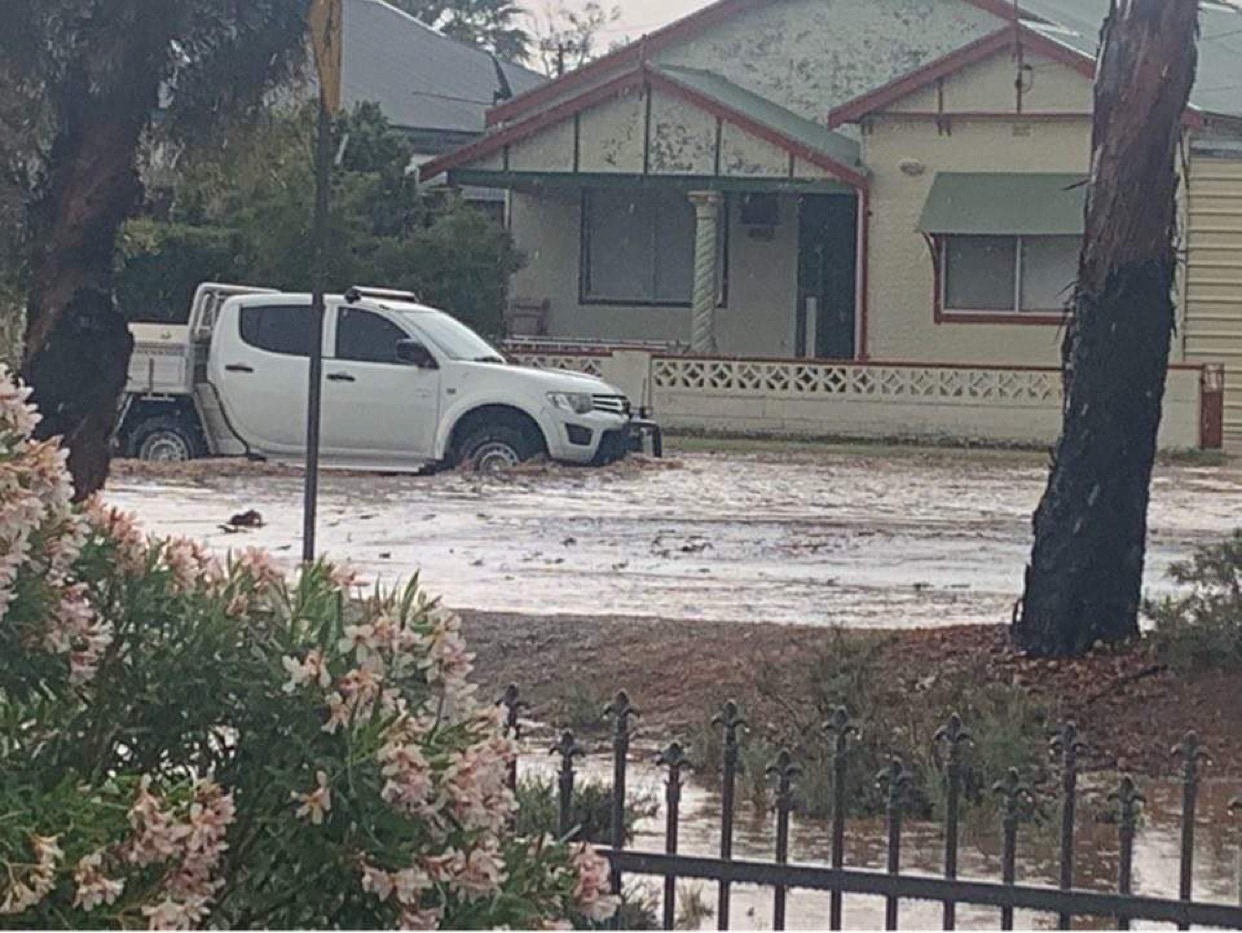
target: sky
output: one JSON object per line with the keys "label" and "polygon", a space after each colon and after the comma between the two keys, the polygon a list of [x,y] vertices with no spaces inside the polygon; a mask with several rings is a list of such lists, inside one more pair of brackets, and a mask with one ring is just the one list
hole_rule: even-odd
{"label": "sky", "polygon": [[[615,0],[615,4],[621,11],[621,18],[606,30],[602,37],[601,45],[605,48],[617,41],[628,39],[634,40],[707,4],[708,0]],[[581,2],[572,2],[570,6],[580,6]],[[602,4],[608,6],[607,0]]]}
{"label": "sky", "polygon": [[[613,0],[621,12],[621,18],[601,34],[601,47],[606,48],[616,42],[627,39],[634,40],[707,4],[711,0]],[[1227,5],[1242,6],[1242,0],[1216,0]],[[580,7],[585,0],[568,0],[567,6]],[[601,0],[605,8],[609,5],[608,0]]]}

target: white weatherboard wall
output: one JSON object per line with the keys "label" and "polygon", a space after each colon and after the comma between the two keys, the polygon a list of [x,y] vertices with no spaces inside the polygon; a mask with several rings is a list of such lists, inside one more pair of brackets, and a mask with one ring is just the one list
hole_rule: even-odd
{"label": "white weatherboard wall", "polygon": [[1182,337],[1187,360],[1223,363],[1225,371],[1224,424],[1225,439],[1233,446],[1242,441],[1242,151],[1230,159],[1194,153],[1190,167],[1188,238],[1189,256],[1186,285],[1187,309]]}
{"label": "white weatherboard wall", "polygon": [[[1061,373],[1053,368],[1022,369],[758,360],[655,356],[644,351],[616,351],[589,355],[516,353],[526,365],[585,371],[603,378],[649,409],[664,428],[767,436],[976,441],[995,444],[1052,444],[1061,426]],[[1198,367],[1181,366],[1169,370],[1159,442],[1163,450],[1199,448],[1202,401],[1201,371]]]}

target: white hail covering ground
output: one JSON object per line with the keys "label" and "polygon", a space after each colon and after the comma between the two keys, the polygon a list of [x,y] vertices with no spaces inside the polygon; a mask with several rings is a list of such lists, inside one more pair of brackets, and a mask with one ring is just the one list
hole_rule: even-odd
{"label": "white hail covering ground", "polygon": [[[608,470],[563,468],[486,480],[458,473],[429,478],[327,474],[322,481],[320,540],[324,552],[354,564],[366,578],[394,582],[420,569],[426,587],[453,608],[550,614],[633,615],[712,620],[892,627],[1006,621],[1019,590],[1030,541],[1030,519],[1047,475],[1038,458],[914,454],[889,457],[809,454],[686,455],[681,469],[640,469],[631,464]],[[136,513],[153,533],[194,535],[220,551],[254,545],[269,548],[292,569],[299,553],[301,476],[230,471],[217,476],[199,471],[197,484],[118,478],[108,487],[107,501]],[[1242,474],[1231,468],[1174,466],[1158,469],[1154,485],[1147,579],[1148,592],[1168,591],[1167,564],[1188,555],[1193,545],[1218,540],[1242,525]],[[247,508],[262,512],[264,528],[228,535],[218,525]]]}

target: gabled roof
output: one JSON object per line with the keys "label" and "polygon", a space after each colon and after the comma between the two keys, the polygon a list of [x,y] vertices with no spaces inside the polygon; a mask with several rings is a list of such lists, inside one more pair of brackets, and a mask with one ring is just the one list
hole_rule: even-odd
{"label": "gabled roof", "polygon": [[682,97],[688,97],[730,122],[742,123],[744,118],[748,129],[771,142],[835,173],[844,168],[856,174],[855,182],[860,182],[865,169],[861,159],[861,148],[858,142],[813,121],[803,117],[710,71],[665,65],[648,65],[648,71],[677,85]]}
{"label": "gabled roof", "polygon": [[485,114],[502,90],[501,75],[516,95],[546,83],[546,78],[520,65],[495,58],[487,52],[452,39],[381,0],[346,0],[343,11],[342,92],[346,107],[361,102],[376,102],[391,123],[404,128],[481,134],[485,128]]}
{"label": "gabled roof", "polygon": [[1006,26],[947,55],[843,104],[829,112],[827,122],[831,129],[855,121],[866,115],[886,108],[910,94],[968,66],[985,60],[1001,52],[1014,49],[1020,41],[1025,50],[1062,62],[1090,79],[1094,76],[1095,61],[1093,57],[1053,41],[1023,23],[1019,27]]}
{"label": "gabled roof", "polygon": [[613,98],[648,87],[683,100],[822,169],[855,188],[866,189],[868,182],[857,143],[743,88],[714,73],[703,70],[641,63],[609,80],[559,104],[511,124],[471,144],[423,165],[419,176],[425,181],[449,170],[474,162]]}
{"label": "gabled roof", "polygon": [[[1191,96],[1191,105],[1206,114],[1242,117],[1242,8],[1235,4],[1201,0],[1199,7],[1199,27],[1197,73]],[[1098,55],[1101,28],[1109,8],[1109,0],[1022,0],[1022,9],[1032,17],[1029,26],[1055,41],[1093,58]]]}
{"label": "gabled roof", "polygon": [[[509,122],[577,90],[605,80],[610,74],[642,63],[662,49],[696,35],[745,12],[780,0],[719,0],[543,86],[518,96],[486,112],[487,125]],[[1242,117],[1242,10],[1226,3],[1201,0],[1198,79],[1190,97],[1192,106],[1208,113]],[[1019,0],[1019,15],[1027,42],[1037,36],[1050,44],[1044,46],[1050,56],[1065,55],[1094,61],[1098,52],[1099,33],[1109,7],[1109,0]],[[1005,22],[1013,23],[1015,8],[1010,0],[965,0]]]}

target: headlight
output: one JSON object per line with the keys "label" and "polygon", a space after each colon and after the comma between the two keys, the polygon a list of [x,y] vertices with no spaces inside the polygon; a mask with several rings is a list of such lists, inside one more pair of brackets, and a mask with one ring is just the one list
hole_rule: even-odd
{"label": "headlight", "polygon": [[563,410],[579,414],[586,414],[593,410],[594,405],[592,395],[585,393],[548,393],[548,398],[552,405]]}

